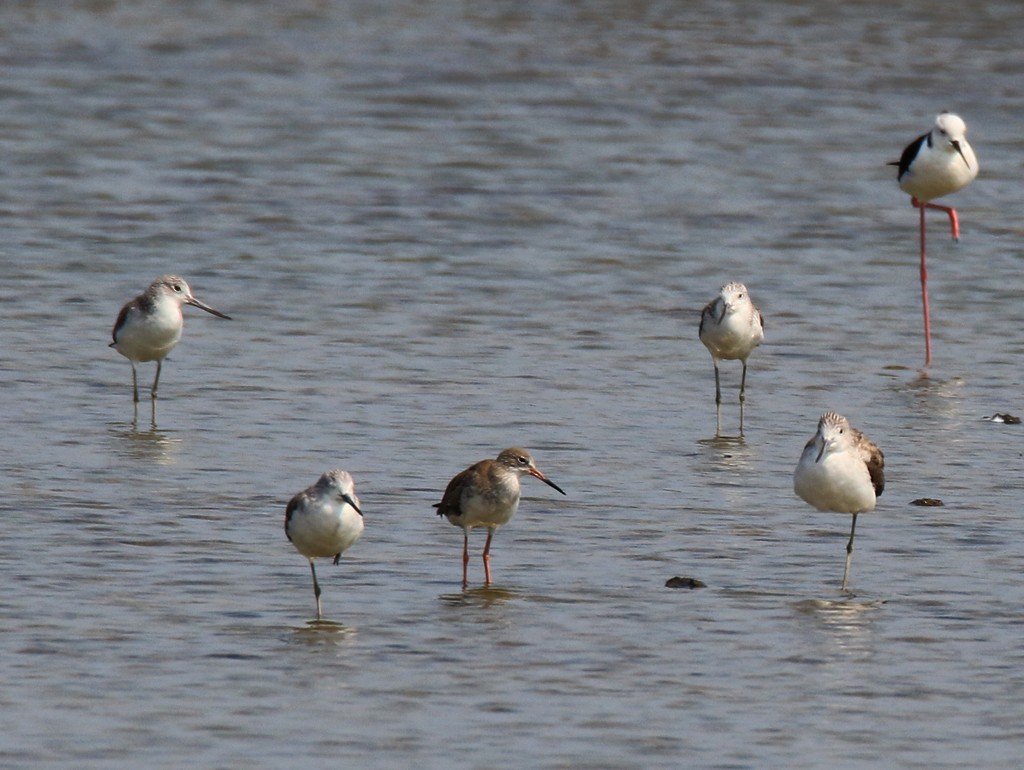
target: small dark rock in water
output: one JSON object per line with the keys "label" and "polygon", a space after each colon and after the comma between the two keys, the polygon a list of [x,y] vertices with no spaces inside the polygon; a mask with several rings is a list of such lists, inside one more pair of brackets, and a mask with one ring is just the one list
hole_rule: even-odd
{"label": "small dark rock in water", "polygon": [[673,588],[683,588],[694,589],[706,587],[705,583],[695,578],[675,576],[667,580],[666,587]]}
{"label": "small dark rock in water", "polygon": [[1021,424],[1022,421],[1020,417],[1015,416],[1008,413],[996,413],[991,416],[983,418],[984,420],[997,423],[1014,424]]}
{"label": "small dark rock in water", "polygon": [[909,504],[913,505],[927,507],[939,507],[944,506],[944,502],[939,499],[933,498],[920,498],[914,500]]}

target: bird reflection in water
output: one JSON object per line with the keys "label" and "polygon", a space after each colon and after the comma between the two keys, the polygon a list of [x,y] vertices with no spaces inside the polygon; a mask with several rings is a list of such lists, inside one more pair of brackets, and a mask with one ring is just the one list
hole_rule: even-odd
{"label": "bird reflection in water", "polygon": [[182,445],[183,439],[167,431],[159,430],[154,426],[147,430],[139,430],[133,425],[129,430],[120,429],[110,431],[118,443],[118,452],[129,459],[160,464],[174,464],[177,460],[176,456]]}
{"label": "bird reflection in water", "polygon": [[829,636],[829,647],[831,651],[857,655],[871,655],[875,650],[873,628],[873,622],[885,602],[880,600],[862,601],[851,598],[844,598],[836,600],[812,599],[798,602],[794,605],[798,612],[815,619],[815,630],[826,631]]}
{"label": "bird reflection in water", "polygon": [[310,646],[330,646],[334,647],[353,642],[357,635],[356,629],[334,621],[313,619],[302,625],[293,628],[295,641]]}
{"label": "bird reflection in water", "polygon": [[454,607],[471,607],[488,608],[501,605],[511,600],[525,598],[525,594],[515,589],[496,587],[492,585],[466,589],[458,593],[444,594],[439,597],[442,603]]}

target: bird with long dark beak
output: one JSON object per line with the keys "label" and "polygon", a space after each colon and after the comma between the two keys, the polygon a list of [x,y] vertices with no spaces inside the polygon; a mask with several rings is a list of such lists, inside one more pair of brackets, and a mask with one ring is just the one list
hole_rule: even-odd
{"label": "bird with long dark beak", "polygon": [[332,558],[335,565],[339,564],[342,553],[359,539],[364,529],[363,513],[356,495],[353,480],[349,473],[339,468],[323,473],[316,483],[293,497],[286,507],[285,526],[286,535],[297,551],[308,559],[311,569],[318,621],[322,619],[321,588],[317,579],[314,560],[318,558]]}
{"label": "bird with long dark beak", "polygon": [[440,502],[434,505],[438,515],[446,517],[450,523],[463,529],[464,535],[463,568],[463,587],[468,586],[468,539],[470,530],[477,527],[486,527],[488,534],[483,553],[486,585],[491,585],[490,548],[495,530],[508,522],[517,510],[521,495],[520,477],[525,474],[533,476],[564,495],[564,491],[538,469],[532,456],[527,450],[517,447],[503,450],[495,459],[485,459],[467,468],[452,478],[447,486]]}
{"label": "bird with long dark beak", "polygon": [[716,390],[716,435],[720,434],[720,416],[721,396],[719,366],[719,360],[742,360],[742,369],[739,398],[740,406],[740,435],[743,431],[747,361],[752,352],[764,339],[764,317],[753,303],[746,286],[741,283],[731,282],[721,287],[719,295],[703,308],[698,332],[699,337],[713,358]]}
{"label": "bird with long dark beak", "polygon": [[201,309],[218,317],[231,320],[229,316],[205,304],[194,297],[186,280],[176,276],[165,275],[152,282],[144,292],[123,306],[112,329],[113,340],[109,345],[129,360],[132,366],[133,384],[133,397],[136,404],[139,400],[136,365],[140,362],[157,361],[157,367],[151,390],[151,398],[155,400],[163,361],[181,339],[183,327],[182,306],[187,304]]}
{"label": "bird with long dark beak", "polygon": [[953,240],[958,242],[960,235],[959,219],[955,208],[932,203],[934,199],[956,192],[971,183],[978,174],[978,162],[972,147],[966,138],[967,126],[959,116],[946,112],[938,115],[931,131],[918,137],[905,148],[899,161],[889,163],[898,167],[898,181],[900,188],[911,196],[911,204],[919,210],[920,267],[926,350],[926,367],[931,363],[930,318],[927,288],[925,216],[926,209],[938,210],[947,214],[950,220]]}
{"label": "bird with long dark beak", "polygon": [[853,550],[857,514],[874,510],[877,498],[884,489],[884,456],[881,450],[861,432],[851,426],[846,418],[833,411],[828,411],[820,418],[816,433],[805,446],[794,475],[794,490],[799,497],[819,510],[853,514],[842,586],[842,590],[846,591]]}

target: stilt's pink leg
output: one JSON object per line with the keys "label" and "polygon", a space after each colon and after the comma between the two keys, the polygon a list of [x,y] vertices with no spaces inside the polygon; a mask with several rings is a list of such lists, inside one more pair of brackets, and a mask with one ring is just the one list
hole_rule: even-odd
{"label": "stilt's pink leg", "polygon": [[919,209],[920,217],[919,231],[920,235],[920,274],[923,308],[926,355],[925,366],[929,366],[931,362],[930,321],[929,303],[927,289],[926,246],[926,233],[925,210],[931,204],[922,204],[916,198],[912,198],[913,205]]}
{"label": "stilt's pink leg", "polygon": [[912,198],[912,204],[920,209],[926,208],[941,211],[947,214],[950,220],[952,237],[953,241],[959,241],[960,233],[958,214],[954,208],[928,202],[923,204],[915,198]]}

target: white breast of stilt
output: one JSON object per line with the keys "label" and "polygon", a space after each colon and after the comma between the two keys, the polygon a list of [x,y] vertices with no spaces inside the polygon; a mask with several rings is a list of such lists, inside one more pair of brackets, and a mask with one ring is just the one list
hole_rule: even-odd
{"label": "white breast of stilt", "polygon": [[899,183],[903,191],[924,202],[948,195],[962,189],[977,177],[979,167],[975,152],[966,138],[966,126],[960,118],[954,115],[944,114],[938,117],[936,127],[919,143],[918,152],[900,176]]}

